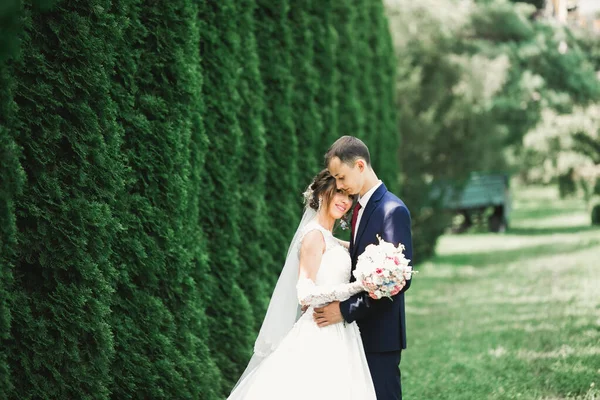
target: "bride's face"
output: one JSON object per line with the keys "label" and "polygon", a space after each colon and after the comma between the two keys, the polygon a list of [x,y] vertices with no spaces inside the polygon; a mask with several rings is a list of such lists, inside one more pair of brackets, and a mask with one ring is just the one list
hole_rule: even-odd
{"label": "bride's face", "polygon": [[333,218],[337,220],[344,216],[350,209],[352,205],[353,201],[353,197],[344,191],[337,188],[330,202],[329,203],[328,212]]}

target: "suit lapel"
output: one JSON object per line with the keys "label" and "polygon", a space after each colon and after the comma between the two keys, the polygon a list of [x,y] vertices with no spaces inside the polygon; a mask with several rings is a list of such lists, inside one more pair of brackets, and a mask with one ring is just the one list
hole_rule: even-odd
{"label": "suit lapel", "polygon": [[386,186],[382,183],[380,187],[375,191],[369,200],[361,218],[356,237],[356,239],[352,245],[352,249],[351,254],[353,255],[357,252],[358,245],[365,230],[369,219],[372,214],[377,207],[383,196],[387,191]]}

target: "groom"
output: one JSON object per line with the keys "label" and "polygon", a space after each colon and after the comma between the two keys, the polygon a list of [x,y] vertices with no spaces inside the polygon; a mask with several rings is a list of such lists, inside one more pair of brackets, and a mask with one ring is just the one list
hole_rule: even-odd
{"label": "groom", "polygon": [[[326,167],[336,179],[337,187],[350,193],[359,195],[359,200],[353,211],[351,236],[349,249],[352,262],[352,271],[356,268],[357,259],[369,244],[378,244],[377,235],[397,246],[401,242],[405,247],[405,257],[412,260],[411,220],[409,212],[404,203],[387,189],[371,167],[370,156],[367,146],[360,139],[350,136],[343,136],[332,145],[325,156]],[[359,327],[368,363],[378,400],[392,400],[401,399],[401,382],[399,366],[402,349],[406,349],[405,310],[404,293],[410,286],[410,279],[401,292],[389,299],[372,300],[364,291],[343,302],[335,302],[315,310],[314,319],[320,327],[344,321],[349,323],[356,321]]]}

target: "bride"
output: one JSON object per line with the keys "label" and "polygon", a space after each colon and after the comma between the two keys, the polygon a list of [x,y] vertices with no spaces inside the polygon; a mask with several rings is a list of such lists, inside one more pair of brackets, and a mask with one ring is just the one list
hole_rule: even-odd
{"label": "bride", "polygon": [[[353,197],[337,189],[335,179],[324,169],[315,178],[305,194],[306,202],[305,213],[289,248],[287,259],[276,286],[254,348],[254,354],[245,371],[230,395],[228,400],[266,400],[275,399],[304,400],[337,399],[375,400],[376,397],[357,323],[340,323],[320,328],[313,319],[313,308],[335,301],[342,301],[364,290],[359,282],[349,283],[351,268],[351,259],[347,249],[347,242],[338,241],[332,233],[335,221],[343,217],[351,209]],[[299,318],[301,305],[309,308]]]}

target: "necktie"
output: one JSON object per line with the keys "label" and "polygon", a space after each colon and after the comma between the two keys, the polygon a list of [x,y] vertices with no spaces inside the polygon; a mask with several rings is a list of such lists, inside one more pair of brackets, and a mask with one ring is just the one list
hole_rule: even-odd
{"label": "necktie", "polygon": [[359,211],[362,207],[360,203],[361,202],[357,202],[354,208],[351,223],[351,229],[352,241],[354,241],[356,224],[358,217]]}

